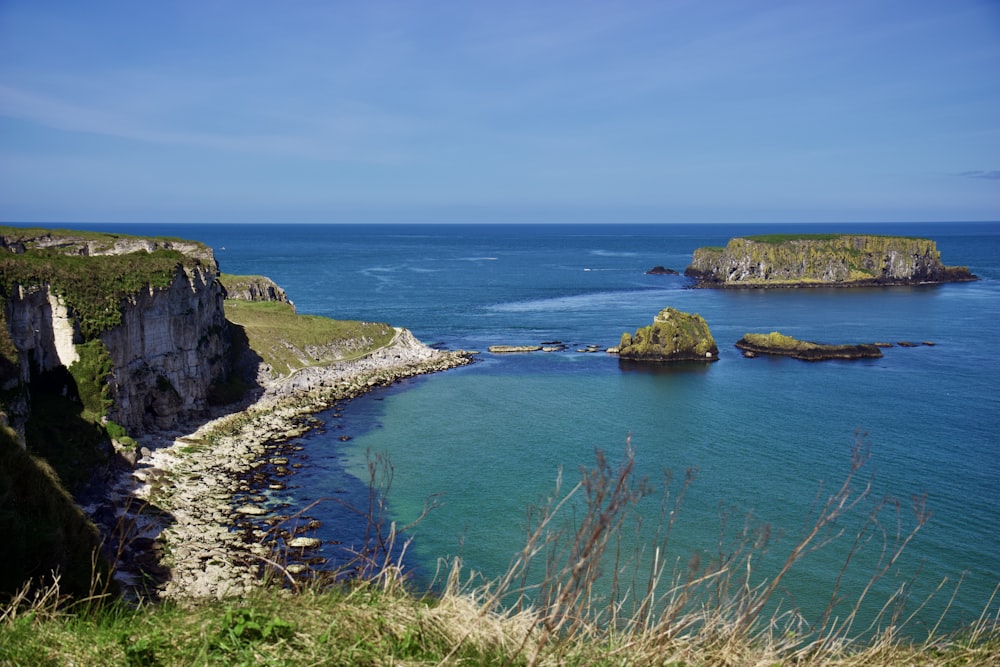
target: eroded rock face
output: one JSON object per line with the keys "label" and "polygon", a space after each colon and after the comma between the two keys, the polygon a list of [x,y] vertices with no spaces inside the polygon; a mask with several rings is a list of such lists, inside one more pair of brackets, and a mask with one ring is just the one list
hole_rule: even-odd
{"label": "eroded rock face", "polygon": [[158,250],[175,250],[193,258],[197,258],[210,264],[215,264],[214,254],[210,248],[199,242],[174,239],[133,237],[106,234],[96,238],[92,235],[79,234],[68,230],[50,231],[36,230],[37,234],[27,234],[16,240],[0,236],[0,248],[16,253],[25,253],[27,243],[41,249],[52,249],[66,255],[97,256],[118,255],[140,252],[152,253]]}
{"label": "eroded rock face", "polygon": [[[207,410],[210,387],[229,373],[229,329],[223,309],[224,292],[217,280],[218,268],[211,249],[199,243],[169,239],[64,234],[30,230],[16,237],[0,238],[0,249],[17,254],[27,251],[26,245],[82,256],[126,254],[166,249],[179,251],[198,261],[179,262],[171,282],[164,288],[145,287],[121,300],[121,323],[98,335],[111,357],[112,371],[107,383],[113,403],[107,416],[135,436],[154,428],[173,427],[182,417],[197,416]],[[5,324],[15,355],[8,353],[0,367],[0,389],[11,392],[12,397],[5,402],[11,424],[20,432],[28,415],[27,392],[14,390],[25,388],[39,376],[64,367],[69,368],[80,358],[76,346],[84,342],[76,314],[58,295],[60,290],[47,283],[14,286],[3,302]]]}
{"label": "eroded rock face", "polygon": [[210,386],[227,374],[229,336],[223,308],[223,292],[210,268],[179,270],[171,285],[165,289],[147,289],[128,298],[122,309],[122,324],[99,335],[111,354],[114,369],[109,385],[114,403],[108,417],[130,431],[140,433],[153,428],[167,428],[176,424],[182,415],[195,415],[206,410]]}
{"label": "eroded rock face", "polygon": [[222,276],[222,280],[226,294],[226,298],[255,302],[274,301],[291,304],[284,290],[269,278],[262,276],[227,276]]}
{"label": "eroded rock face", "polygon": [[934,240],[916,238],[864,235],[814,235],[780,241],[751,238],[735,238],[730,240],[725,248],[698,248],[685,274],[698,280],[702,286],[730,287],[851,286],[909,284],[976,280],[967,268],[944,266]]}
{"label": "eroded rock face", "polygon": [[81,342],[74,319],[61,299],[51,293],[47,286],[29,288],[19,287],[4,304],[6,321],[11,339],[18,352],[17,374],[2,378],[0,388],[7,390],[14,388],[17,384],[30,382],[32,372],[46,372],[62,366],[67,367],[79,359],[74,344]]}
{"label": "eroded rock face", "polygon": [[638,329],[635,334],[623,333],[619,347],[619,356],[624,359],[661,362],[668,361],[718,361],[718,348],[706,322],[700,315],[687,313],[667,307],[658,314],[651,325]]}

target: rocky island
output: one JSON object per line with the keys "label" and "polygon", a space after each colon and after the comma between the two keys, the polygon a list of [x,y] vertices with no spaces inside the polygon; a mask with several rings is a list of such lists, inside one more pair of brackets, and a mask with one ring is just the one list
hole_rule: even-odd
{"label": "rocky island", "polygon": [[646,275],[679,275],[679,272],[673,269],[667,268],[661,265],[658,265],[646,271]]}
{"label": "rocky island", "polygon": [[778,234],[731,239],[725,247],[704,247],[696,249],[684,274],[696,280],[699,287],[742,288],[836,287],[865,287],[972,281],[978,279],[967,268],[944,265],[934,241],[920,238],[868,235],[832,234]]}
{"label": "rocky island", "polygon": [[831,345],[799,340],[776,331],[768,334],[748,333],[734,345],[744,351],[744,355],[750,357],[762,354],[787,356],[802,360],[813,361],[836,359],[849,359],[880,358],[884,355],[876,344],[847,344]]}
{"label": "rocky island", "polygon": [[628,360],[658,362],[689,361],[718,361],[718,348],[704,318],[697,314],[690,314],[668,307],[659,312],[651,325],[639,328],[633,335],[627,332],[622,335],[618,349],[619,358]]}

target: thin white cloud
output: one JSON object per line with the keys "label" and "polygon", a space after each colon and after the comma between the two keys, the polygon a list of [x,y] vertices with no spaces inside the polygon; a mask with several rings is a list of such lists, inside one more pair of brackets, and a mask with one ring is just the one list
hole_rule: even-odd
{"label": "thin white cloud", "polygon": [[968,178],[994,180],[1000,180],[1000,170],[973,170],[969,171],[961,172],[960,175]]}
{"label": "thin white cloud", "polygon": [[[195,131],[171,126],[177,123],[165,122],[162,113],[155,117],[118,111],[109,107],[92,107],[5,85],[0,84],[0,115],[25,121],[64,131],[88,133],[140,142],[191,147],[209,150],[322,160],[359,160],[369,162],[394,162],[402,159],[400,151],[380,142],[365,143],[362,138],[377,131],[396,135],[408,125],[374,109],[356,108],[338,112],[330,109],[326,114],[264,109],[259,115],[271,117],[263,123],[258,117],[256,127],[289,127],[287,132],[242,131],[216,132]],[[225,109],[216,109],[215,113],[225,116]]]}

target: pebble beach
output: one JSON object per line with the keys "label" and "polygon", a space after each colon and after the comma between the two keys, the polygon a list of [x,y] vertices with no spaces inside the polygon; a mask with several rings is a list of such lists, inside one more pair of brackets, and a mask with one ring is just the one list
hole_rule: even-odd
{"label": "pebble beach", "polygon": [[242,409],[182,428],[146,435],[140,441],[142,455],[132,470],[122,471],[111,495],[120,529],[116,545],[117,579],[135,598],[154,597],[182,599],[236,596],[260,584],[260,568],[274,558],[263,530],[233,530],[240,517],[266,517],[270,510],[250,503],[234,506],[233,495],[247,489],[246,475],[266,460],[268,448],[301,435],[316,425],[311,415],[342,401],[411,376],[441,371],[470,363],[471,353],[437,350],[420,343],[408,330],[398,328],[392,343],[362,358],[304,369],[282,379],[261,378],[258,396]]}

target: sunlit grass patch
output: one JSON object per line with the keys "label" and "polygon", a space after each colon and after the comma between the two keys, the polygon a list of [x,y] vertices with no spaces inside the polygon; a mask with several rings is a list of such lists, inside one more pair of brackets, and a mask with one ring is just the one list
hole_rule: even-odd
{"label": "sunlit grass patch", "polygon": [[342,360],[358,358],[390,343],[396,332],[389,324],[333,319],[311,315],[298,315],[291,304],[275,301],[254,302],[228,299],[225,304],[226,319],[244,329],[251,348],[262,357],[264,362],[270,365],[276,375],[283,376],[302,368],[327,364]]}

